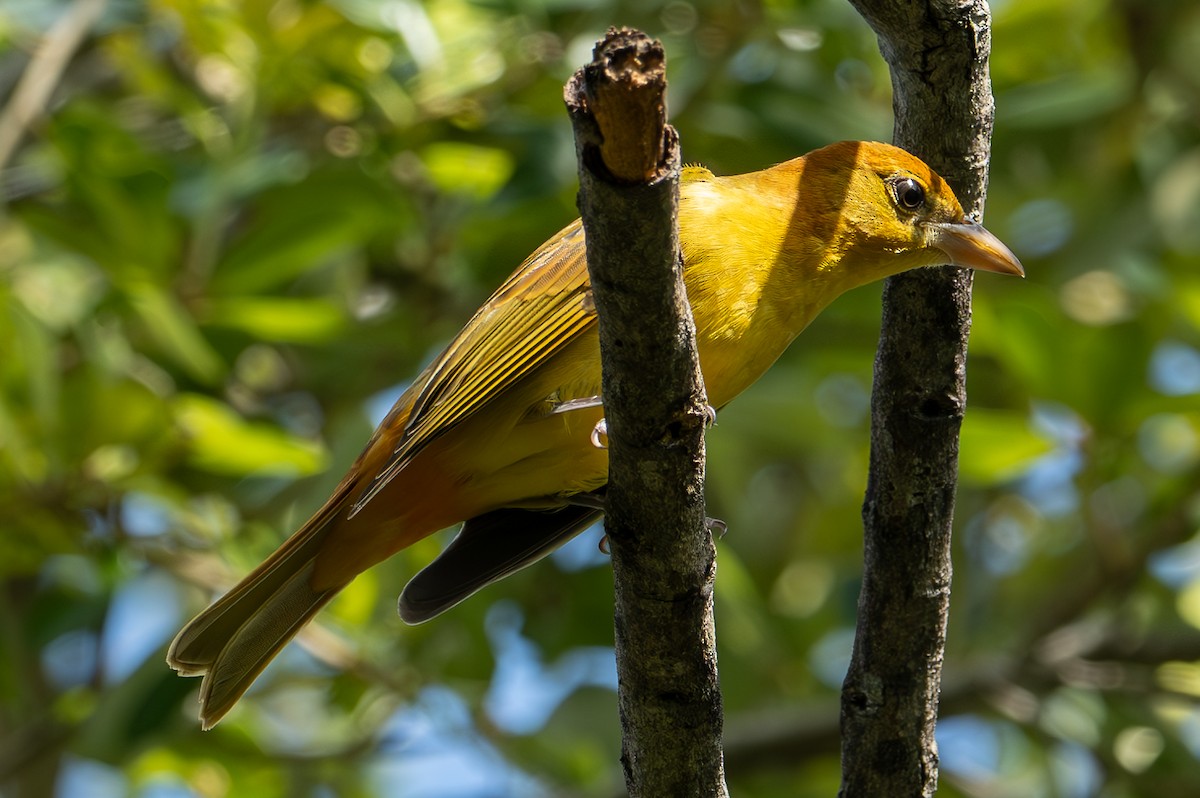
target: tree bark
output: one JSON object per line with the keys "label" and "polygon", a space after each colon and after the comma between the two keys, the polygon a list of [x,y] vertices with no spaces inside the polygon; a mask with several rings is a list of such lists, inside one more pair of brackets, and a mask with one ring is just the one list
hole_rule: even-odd
{"label": "tree bark", "polygon": [[[913,271],[887,280],[884,292],[883,325],[876,359],[873,391],[870,470],[864,508],[864,579],[858,607],[858,631],[842,697],[842,782],[841,797],[930,796],[936,791],[938,758],[934,734],[948,614],[951,577],[950,545],[956,483],[959,433],[966,403],[965,370],[972,278],[970,271],[948,267]],[[921,157],[949,181],[969,215],[979,216],[985,192],[993,112],[988,66],[990,47],[990,12],[984,1],[920,0],[908,4],[878,0],[850,0],[879,36],[880,48],[893,77],[896,144]]]}
{"label": "tree bark", "polygon": [[566,86],[565,97],[575,133],[581,185],[579,203],[587,244],[588,265],[599,322],[604,407],[609,439],[609,477],[605,523],[612,554],[615,588],[615,635],[623,741],[622,760],[629,794],[635,797],[726,796],[721,746],[722,706],[717,675],[713,607],[715,548],[705,521],[703,488],[706,399],[696,352],[694,328],[684,289],[676,219],[680,160],[677,133],[665,123],[665,58],[661,44],[638,32],[612,29],[596,48],[593,62],[576,73]]}

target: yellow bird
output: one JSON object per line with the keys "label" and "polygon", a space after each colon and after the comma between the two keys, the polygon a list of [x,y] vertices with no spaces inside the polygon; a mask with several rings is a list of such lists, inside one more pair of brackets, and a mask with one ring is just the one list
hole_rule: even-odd
{"label": "yellow bird", "polygon": [[[208,729],[224,716],[283,645],[355,576],[422,538],[461,521],[464,526],[444,553],[412,579],[401,594],[400,614],[410,624],[434,617],[483,587],[539,559],[595,521],[602,511],[608,455],[592,441],[602,419],[599,348],[581,225],[576,220],[533,253],[473,316],[460,333],[398,400],[331,497],[307,522],[240,583],[188,624],[173,641],[166,661],[182,675],[202,675],[200,720]],[[719,409],[756,381],[824,307],[847,290],[909,269],[949,262],[969,268],[1023,276],[1019,260],[991,233],[968,220],[948,184],[920,160],[888,144],[842,141],[760,172],[719,178],[700,166],[682,170],[679,223],[686,289],[694,317],[699,357],[710,404]]]}

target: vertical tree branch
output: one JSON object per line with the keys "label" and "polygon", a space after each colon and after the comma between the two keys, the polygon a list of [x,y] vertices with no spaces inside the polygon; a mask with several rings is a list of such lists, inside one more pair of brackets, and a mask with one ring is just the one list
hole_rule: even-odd
{"label": "vertical tree branch", "polygon": [[[932,796],[937,784],[937,752],[934,736],[951,582],[950,542],[956,484],[959,433],[965,407],[965,360],[970,321],[971,272],[948,267],[914,271],[889,279],[885,285],[883,323],[874,373],[870,470],[864,507],[865,565],[854,651],[842,694],[843,776],[842,797]],[[985,192],[993,109],[989,77],[990,15],[985,0],[919,0],[910,4],[878,0],[850,0],[876,32],[894,84],[895,142],[922,158],[949,181],[969,214],[978,216]]]}
{"label": "vertical tree branch", "polygon": [[677,133],[665,123],[665,58],[661,44],[638,32],[612,29],[594,51],[594,60],[567,83],[565,97],[575,133],[581,185],[579,201],[587,243],[587,259],[599,322],[604,403],[610,443],[606,527],[612,553],[615,585],[615,632],[626,783],[631,797],[726,795],[721,749],[722,707],[717,676],[713,612],[714,544],[705,524],[703,491],[706,400],[696,353],[694,328],[683,285],[676,218],[680,160]]}

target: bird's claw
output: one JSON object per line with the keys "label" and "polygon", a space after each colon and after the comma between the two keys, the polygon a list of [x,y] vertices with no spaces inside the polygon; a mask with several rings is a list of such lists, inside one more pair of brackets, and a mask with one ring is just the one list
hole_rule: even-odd
{"label": "bird's claw", "polygon": [[[574,399],[559,403],[554,406],[550,413],[558,414],[576,410],[602,406],[602,398],[597,396]],[[593,428],[590,434],[590,440],[593,446],[598,449],[607,449],[608,445],[600,439],[608,435],[606,418],[601,418]],[[704,408],[705,422],[705,427],[709,428],[715,425],[717,417],[717,409],[707,403]]]}
{"label": "bird's claw", "polygon": [[[717,537],[717,539],[723,539],[728,530],[728,526],[726,522],[720,519],[705,517],[705,525],[709,532]],[[609,536],[606,534],[601,537],[598,545],[599,551],[606,555],[611,555]]]}
{"label": "bird's claw", "polygon": [[598,449],[608,449],[607,443],[601,442],[601,436],[607,437],[608,434],[606,420],[605,418],[601,418],[596,424],[591,431],[590,440],[593,446]]}

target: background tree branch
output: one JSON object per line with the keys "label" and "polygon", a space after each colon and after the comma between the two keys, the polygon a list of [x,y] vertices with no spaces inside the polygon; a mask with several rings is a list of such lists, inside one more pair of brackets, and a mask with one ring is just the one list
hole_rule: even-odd
{"label": "background tree branch", "polygon": [[726,794],[721,746],[722,704],[717,677],[713,604],[715,549],[705,522],[703,486],[706,400],[696,352],[694,326],[684,290],[676,220],[680,160],[677,133],[665,123],[665,55],[661,44],[636,31],[612,29],[596,48],[593,62],[577,72],[566,87],[565,97],[574,129],[580,176],[579,204],[587,240],[588,265],[598,314],[610,467],[605,527],[611,546],[615,586],[615,633],[625,778],[631,796],[722,796]]}
{"label": "background tree branch", "polygon": [[108,0],[75,0],[68,11],[61,15],[36,48],[29,63],[0,114],[0,171],[6,167],[28,129],[43,113],[68,64],[104,10]]}
{"label": "background tree branch", "polygon": [[[888,279],[884,292],[883,325],[875,364],[870,469],[864,508],[864,575],[853,655],[842,694],[843,796],[931,796],[937,787],[937,751],[934,737],[951,583],[950,541],[956,488],[959,433],[966,403],[965,362],[970,320],[971,273],[949,267],[938,270],[920,270]],[[985,192],[993,109],[988,69],[991,15],[985,2],[960,3],[938,0],[904,4],[874,0],[851,0],[879,36],[880,49],[891,70],[894,95],[895,143],[924,159],[949,181],[969,214],[978,218]]]}

